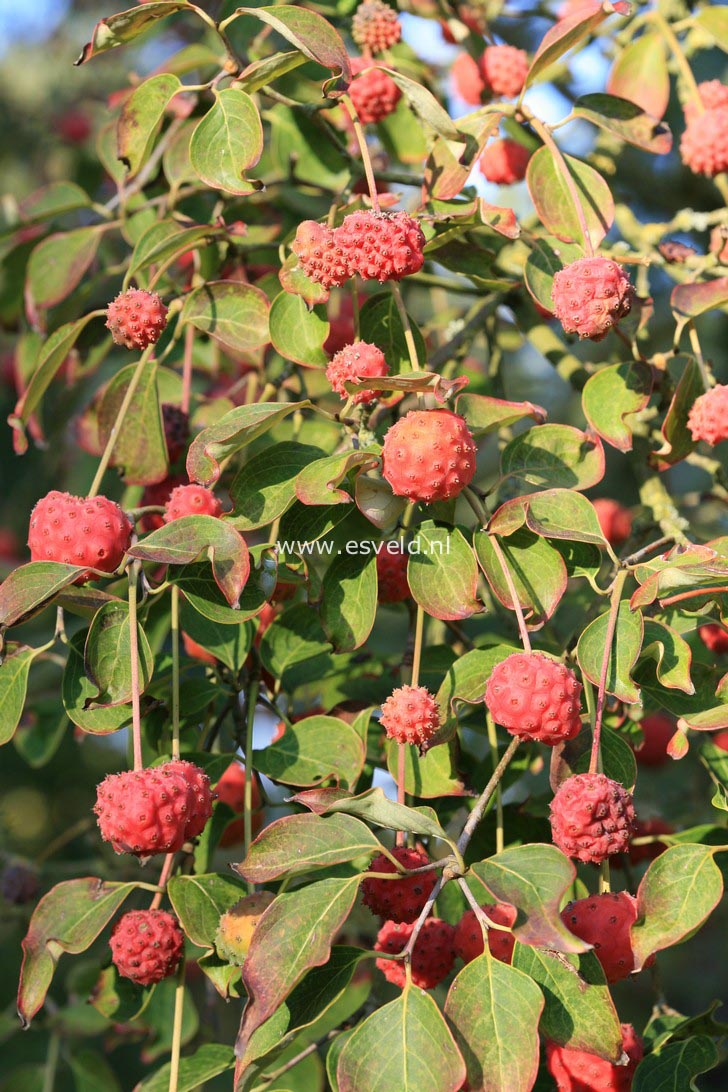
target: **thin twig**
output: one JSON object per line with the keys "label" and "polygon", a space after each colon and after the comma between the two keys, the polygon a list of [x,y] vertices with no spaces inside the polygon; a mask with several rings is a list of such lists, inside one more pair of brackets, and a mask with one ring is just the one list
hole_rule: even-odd
{"label": "thin twig", "polygon": [[596,774],[599,762],[601,729],[606,696],[606,686],[619,610],[621,602],[621,594],[628,575],[627,571],[622,570],[615,579],[611,595],[611,602],[605,638],[605,644],[600,673],[589,770],[591,774]]}

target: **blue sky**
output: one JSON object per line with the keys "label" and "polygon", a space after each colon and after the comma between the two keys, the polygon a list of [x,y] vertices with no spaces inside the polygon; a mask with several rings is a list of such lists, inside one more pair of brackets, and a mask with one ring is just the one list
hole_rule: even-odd
{"label": "blue sky", "polygon": [[4,51],[13,39],[33,38],[40,33],[44,38],[62,21],[68,9],[69,4],[68,0],[32,0],[24,5],[16,0],[0,0],[0,51]]}

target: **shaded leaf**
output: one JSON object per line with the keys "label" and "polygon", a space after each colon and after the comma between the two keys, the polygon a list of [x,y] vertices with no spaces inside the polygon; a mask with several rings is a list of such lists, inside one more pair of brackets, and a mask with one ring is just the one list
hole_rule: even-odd
{"label": "shaded leaf", "polygon": [[55,562],[31,562],[14,569],[0,585],[0,627],[9,627],[36,612],[38,608],[49,602],[63,589],[69,586],[86,569]]}
{"label": "shaded leaf", "polygon": [[[433,746],[421,757],[416,748],[409,746],[405,748],[405,788],[407,793],[420,798],[433,799],[442,796],[461,796],[465,794],[465,787],[455,765],[455,749],[453,743],[441,746]],[[387,740],[386,745],[387,767],[392,777],[397,779],[398,775],[399,745],[393,740]]]}
{"label": "shaded leaf", "polygon": [[397,85],[414,113],[423,123],[439,135],[447,140],[458,141],[462,138],[455,124],[446,111],[427,88],[394,69],[381,66],[381,70],[385,72]]}
{"label": "shaded leaf", "polygon": [[676,688],[687,694],[693,694],[695,689],[690,676],[692,653],[689,645],[677,631],[655,619],[644,618],[644,635],[641,656],[655,658],[657,676],[661,685],[670,688]]}
{"label": "shaded leaf", "polygon": [[375,621],[377,602],[377,583],[376,560],[373,552],[368,556],[364,554],[351,556],[345,551],[339,554],[327,569],[323,577],[320,613],[324,630],[336,652],[352,651],[362,646],[369,636]]}
{"label": "shaded leaf", "polygon": [[[524,528],[516,531],[501,542],[501,549],[515,585],[518,599],[528,621],[535,626],[541,625],[553,615],[567,587],[567,572],[562,556],[547,540]],[[509,609],[515,609],[501,564],[493,549],[490,535],[484,531],[475,531],[474,546],[477,558],[492,590],[500,602]]]}
{"label": "shaded leaf", "polygon": [[581,494],[568,489],[553,489],[505,502],[494,514],[489,524],[489,530],[500,535],[512,534],[525,524],[533,533],[552,539],[560,539],[590,543],[602,547],[607,546],[601,530],[596,512],[591,502]]}
{"label": "shaded leaf", "polygon": [[[232,1069],[235,1063],[233,1047],[222,1044],[212,1043],[203,1043],[192,1054],[181,1057],[176,1078],[176,1092],[193,1092],[215,1077]],[[135,1092],[169,1092],[171,1063],[166,1063],[152,1075],[143,1079],[135,1088]]]}
{"label": "shaded leaf", "polygon": [[652,373],[650,367],[640,362],[632,361],[598,370],[587,382],[582,392],[582,403],[585,415],[593,429],[609,444],[621,451],[630,451],[632,447],[632,432],[628,418],[641,411],[648,403],[652,389]]}
{"label": "shaded leaf", "polygon": [[178,77],[172,73],[166,72],[151,77],[136,87],[124,104],[117,125],[117,155],[127,168],[129,178],[136,175],[148,158],[152,149],[168,104],[182,86]]}
{"label": "shaded leaf", "polygon": [[152,484],[164,479],[168,472],[168,455],[158,394],[158,370],[156,362],[150,358],[145,363],[121,427],[117,426],[119,410],[137,371],[137,364],[131,364],[122,369],[113,377],[104,391],[98,411],[98,435],[101,443],[107,443],[113,429],[118,428],[110,465],[120,468],[124,481],[128,484]]}
{"label": "shaded leaf", "polygon": [[562,161],[554,157],[549,147],[543,146],[529,160],[526,176],[527,185],[539,218],[547,230],[566,242],[586,243],[577,210],[564,173],[568,170],[576,189],[592,243],[595,248],[604,239],[614,220],[614,202],[609,187],[600,173],[586,163],[565,154]]}
{"label": "shaded leaf", "polygon": [[244,588],[236,609],[231,608],[219,589],[209,563],[201,562],[184,566],[181,570],[172,573],[171,578],[178,587],[193,608],[206,618],[222,625],[233,625],[237,626],[258,614],[270,595],[269,577],[276,574],[266,574],[264,579],[260,570],[253,570]]}
{"label": "shaded leaf", "polygon": [[296,479],[300,472],[311,463],[321,458],[323,453],[319,448],[293,441],[281,441],[258,452],[239,470],[230,487],[230,494],[233,504],[233,511],[225,520],[241,531],[256,529],[271,523],[288,508],[296,496]]}
{"label": "shaded leaf", "polygon": [[[640,612],[633,612],[628,601],[624,599],[620,604],[612,643],[606,680],[606,692],[623,701],[632,702],[639,700],[639,689],[631,679],[631,672],[639,656],[643,638],[643,618]],[[593,684],[599,685],[610,611],[606,611],[590,623],[580,636],[577,646],[577,658],[582,671]]]}
{"label": "shaded leaf", "polygon": [[697,444],[687,426],[688,416],[694,402],[705,390],[698,362],[692,357],[679,356],[674,359],[674,363],[685,364],[662,426],[663,446],[652,454],[651,460],[658,469],[664,469],[679,462],[694,450]]}
{"label": "shaded leaf", "polygon": [[[131,672],[131,630],[128,603],[111,603],[103,606],[95,615],[87,634],[84,651],[84,664],[87,677],[94,684],[97,691],[92,698],[86,698],[86,704],[105,706],[123,705],[131,701],[133,692]],[[144,630],[137,625],[139,693],[144,692],[151,678],[154,665],[153,656]]]}
{"label": "shaded leaf", "polygon": [[698,1092],[698,1087],[694,1082],[693,1078],[715,1067],[719,1061],[718,1049],[712,1039],[704,1034],[668,1044],[655,1053],[651,1054],[640,1063],[635,1072],[632,1084],[632,1092],[682,1092],[686,1090]]}
{"label": "shaded leaf", "polygon": [[28,265],[26,279],[26,291],[35,307],[45,309],[54,306],[66,298],[78,285],[94,259],[101,237],[101,232],[96,228],[81,228],[74,231],[56,233],[45,238],[33,249]]}
{"label": "shaded leaf", "polygon": [[315,785],[328,778],[332,778],[348,787],[354,785],[361,772],[365,757],[364,743],[356,729],[346,722],[333,716],[315,715],[296,722],[287,728],[283,736],[261,751],[254,752],[254,768],[277,782],[299,786]]}
{"label": "shaded leaf", "polygon": [[264,346],[269,341],[269,306],[267,298],[261,290],[253,286],[235,281],[214,281],[200,286],[187,295],[181,317],[183,323],[187,322],[210,337],[232,353],[244,353]]}
{"label": "shaded leaf", "polygon": [[308,401],[281,404],[277,403],[259,403],[234,408],[213,424],[199,433],[189,448],[186,465],[190,480],[206,485],[211,485],[218,480],[221,471],[219,463],[251,442],[291,413],[310,405]]}
{"label": "shaded leaf", "polygon": [[280,678],[288,668],[331,650],[331,645],[327,640],[318,617],[306,604],[298,604],[286,610],[266,631],[260,645],[261,661],[274,677]]}
{"label": "shaded leaf", "polygon": [[552,311],[553,305],[552,298],[553,276],[566,265],[585,256],[582,247],[575,244],[564,243],[552,236],[536,238],[527,259],[524,270],[526,287],[535,301],[548,311]]}
{"label": "shaded leaf", "polygon": [[520,493],[530,486],[545,489],[557,487],[584,490],[598,483],[604,475],[604,453],[601,440],[570,426],[553,424],[544,424],[519,435],[506,446],[501,455],[501,473],[504,478],[510,478],[509,486]]}
{"label": "shaded leaf", "polygon": [[340,814],[356,816],[368,822],[388,829],[428,835],[446,841],[446,833],[440,825],[435,812],[429,807],[411,808],[391,801],[378,786],[355,796],[338,789],[315,789],[296,794],[292,800],[309,808],[316,814]]}
{"label": "shaded leaf", "polygon": [[203,948],[212,948],[221,917],[246,894],[246,886],[234,876],[211,873],[200,875],[177,875],[168,880],[167,892],[174,910],[186,935],[193,944]]}
{"label": "shaded leaf", "polygon": [[[392,372],[408,372],[411,366],[409,354],[401,319],[391,292],[373,295],[363,304],[360,314],[360,339],[377,346],[383,354]],[[425,362],[427,355],[424,340],[416,323],[411,321],[412,332],[414,339],[418,361]]]}
{"label": "shaded leaf", "polygon": [[30,666],[36,654],[36,650],[25,646],[19,646],[4,656],[0,665],[0,745],[9,741],[13,736],[18,726],[25,704]]}
{"label": "shaded leaf", "polygon": [[238,8],[236,13],[250,15],[268,24],[308,58],[333,71],[338,73],[348,82],[351,77],[348,55],[341,37],[328,21],[313,11],[293,5],[277,5],[273,7],[251,8]]}
{"label": "shaded leaf", "polygon": [[73,635],[68,644],[67,660],[62,682],[62,696],[63,708],[72,723],[86,732],[101,735],[115,731],[131,721],[131,708],[126,706],[112,706],[88,708],[88,704],[92,702],[98,693],[98,688],[86,675],[84,653],[87,631],[83,630]]}
{"label": "shaded leaf", "polygon": [[321,305],[310,308],[302,296],[283,291],[275,299],[271,307],[270,320],[270,333],[272,345],[283,358],[310,367],[322,367],[329,363],[329,356],[323,347],[330,330],[325,307]]}
{"label": "shaded leaf", "polygon": [[[634,751],[623,737],[604,725],[601,732],[600,743],[601,771],[608,777],[624,786],[631,791],[636,781],[637,767]],[[555,793],[564,780],[576,774],[588,773],[589,769],[592,743],[592,731],[586,727],[574,738],[553,748],[550,771],[550,783],[552,789]]]}
{"label": "shaded leaf", "polygon": [[413,598],[426,612],[434,617],[447,620],[464,619],[482,609],[477,597],[478,567],[473,551],[458,528],[450,529],[438,526],[428,520],[419,526],[416,539],[410,544],[407,576]]}
{"label": "shaded leaf", "polygon": [[245,879],[256,884],[262,884],[285,875],[351,861],[360,856],[373,855],[381,850],[380,843],[364,823],[349,815],[344,814],[325,820],[314,813],[286,816],[271,823],[253,842],[245,859],[234,868]]}
{"label": "shaded leaf", "polygon": [[[591,122],[626,141],[649,152],[660,155],[669,153],[672,147],[672,134],[668,126],[659,120],[664,110],[657,116],[653,116],[634,101],[611,94],[596,93],[580,96],[573,105],[572,112],[575,116]],[[638,93],[651,101],[657,99],[654,86],[647,90],[638,89]],[[665,72],[664,57],[661,63]],[[660,73],[660,82],[664,79]]]}

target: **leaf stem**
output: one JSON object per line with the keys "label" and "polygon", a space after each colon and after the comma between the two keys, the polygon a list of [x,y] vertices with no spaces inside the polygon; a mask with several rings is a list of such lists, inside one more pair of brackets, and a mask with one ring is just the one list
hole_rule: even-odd
{"label": "leaf stem", "polygon": [[[259,669],[256,663],[256,668],[249,677],[246,695],[246,713],[244,759],[245,772],[244,795],[244,853],[247,858],[252,840],[252,822],[253,782],[254,772],[252,764],[253,732],[259,687]],[[248,894],[253,894],[255,890],[254,883],[248,882]]]}
{"label": "leaf stem", "polygon": [[500,565],[507,585],[513,608],[516,614],[521,641],[526,652],[531,652],[531,644],[522,609],[513,578],[496,535],[490,533],[489,538],[491,545]]}
{"label": "leaf stem", "polygon": [[129,567],[128,573],[129,589],[128,597],[129,609],[129,622],[130,668],[132,695],[132,729],[134,770],[140,770],[143,766],[141,730],[139,662],[138,639],[137,604],[137,591],[138,577],[141,566],[141,562],[133,561]]}
{"label": "leaf stem", "polygon": [[389,281],[391,292],[397,308],[402,325],[409,356],[411,370],[416,372],[420,370],[420,365],[410,319],[405,307],[399,283],[395,281]]}
{"label": "leaf stem", "polygon": [[152,901],[149,909],[154,910],[158,909],[160,905],[165,892],[167,883],[171,875],[174,863],[175,852],[166,854],[158,882],[158,889],[155,893]]}
{"label": "leaf stem", "polygon": [[184,1007],[185,981],[185,958],[183,954],[178,967],[174,1009],[172,1042],[171,1049],[170,1072],[168,1092],[177,1092],[178,1087],[182,1031]]}
{"label": "leaf stem", "polygon": [[603,715],[606,697],[606,687],[612,650],[623,588],[628,575],[627,570],[622,570],[617,574],[612,588],[610,608],[605,639],[605,644],[601,667],[597,698],[596,711],[594,720],[592,746],[589,770],[590,775],[597,772],[600,759],[600,744]]}
{"label": "leaf stem", "polygon": [[102,456],[88,494],[89,499],[95,497],[99,490],[105,473],[110,463],[119,434],[142,376],[145,367],[153,351],[153,346],[149,346],[143,353],[138,363],[126,390],[112,427]]}
{"label": "leaf stem", "polygon": [[[496,811],[496,853],[501,852],[504,848],[504,820],[501,785],[497,784],[495,791]],[[498,744],[495,724],[493,718],[486,710],[487,735],[491,752],[494,774],[498,766],[499,757]]]}
{"label": "leaf stem", "polygon": [[193,359],[193,350],[195,334],[195,330],[192,325],[188,325],[185,331],[184,350],[182,374],[182,383],[181,408],[184,413],[189,414],[191,395],[192,369]]}

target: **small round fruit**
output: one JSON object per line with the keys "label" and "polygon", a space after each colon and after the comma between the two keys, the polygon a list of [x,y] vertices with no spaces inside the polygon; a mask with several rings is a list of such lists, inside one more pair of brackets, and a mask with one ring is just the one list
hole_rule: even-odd
{"label": "small round fruit", "polygon": [[634,831],[635,813],[631,794],[620,784],[602,774],[576,774],[563,782],[551,802],[550,815],[553,841],[562,852],[581,861],[598,864],[614,854],[626,852]]}
{"label": "small round fruit", "polygon": [[175,972],[184,947],[184,936],[175,917],[166,911],[158,910],[127,911],[115,924],[109,941],[112,953],[112,960],[120,975],[142,986],[152,985],[170,976]]}
{"label": "small round fruit", "polygon": [[[366,877],[362,884],[363,902],[374,914],[394,922],[413,923],[424,907],[436,883],[436,873],[434,869],[429,870],[391,880],[379,879],[373,876]],[[410,870],[422,868],[431,863],[426,853],[405,847],[397,847],[392,850],[392,854],[403,867]],[[370,872],[398,875],[395,866],[387,856],[380,854],[372,860]]]}
{"label": "small round fruit", "polygon": [[472,480],[475,474],[477,451],[472,435],[463,418],[447,410],[412,410],[392,426],[386,434],[382,452],[383,464],[382,473],[395,494],[418,502],[431,503],[456,497]]}

